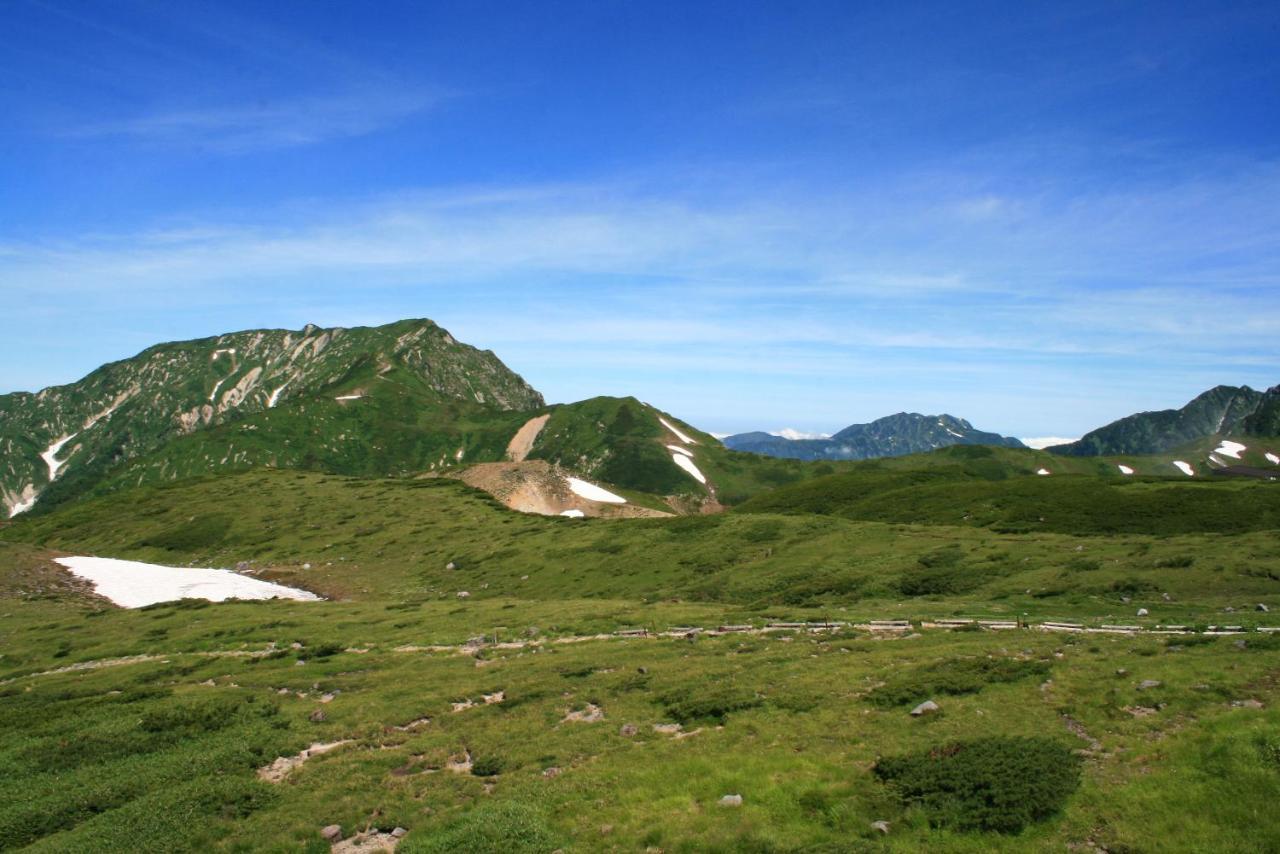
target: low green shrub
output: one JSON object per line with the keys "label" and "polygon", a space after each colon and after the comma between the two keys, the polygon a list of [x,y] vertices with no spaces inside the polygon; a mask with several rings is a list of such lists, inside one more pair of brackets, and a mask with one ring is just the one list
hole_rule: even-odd
{"label": "low green shrub", "polygon": [[894,707],[922,701],[938,695],[962,695],[976,693],[991,684],[1011,682],[1034,676],[1043,677],[1049,673],[1050,668],[1048,662],[1003,658],[990,659],[956,659],[944,660],[928,666],[914,668],[893,673],[885,684],[869,692],[866,698],[872,704],[881,707]]}
{"label": "low green shrub", "polygon": [[665,694],[661,700],[669,717],[684,725],[699,722],[722,722],[730,713],[757,707],[763,702],[755,693],[735,686],[691,686]]}
{"label": "low green shrub", "polygon": [[503,760],[496,756],[490,755],[473,760],[471,772],[474,776],[485,777],[492,777],[501,774],[505,767]]}
{"label": "low green shrub", "polygon": [[951,829],[1017,833],[1027,825],[1049,818],[1061,809],[1080,781],[1080,760],[1071,750],[1054,740],[1036,737],[992,737],[948,744],[925,751],[880,760],[872,771],[877,778],[892,787],[906,805],[922,807],[932,825]]}

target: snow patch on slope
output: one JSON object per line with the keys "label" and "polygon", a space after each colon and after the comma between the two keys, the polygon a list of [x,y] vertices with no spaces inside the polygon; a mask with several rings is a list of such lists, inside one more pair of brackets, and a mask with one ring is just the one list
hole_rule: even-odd
{"label": "snow patch on slope", "polygon": [[673,453],[672,458],[675,463],[699,482],[705,485],[707,481],[705,477],[690,458],[681,454]]}
{"label": "snow patch on slope", "polygon": [[1265,453],[1266,459],[1273,464],[1280,465],[1280,457],[1273,453],[1269,452]]}
{"label": "snow patch on slope", "polygon": [[689,457],[693,457],[692,452],[680,446],[669,444],[665,446],[670,450],[674,452]]}
{"label": "snow patch on slope", "polygon": [[1240,461],[1240,452],[1247,450],[1246,446],[1237,442],[1226,440],[1222,440],[1218,447],[1212,452],[1218,454],[1230,457]]}
{"label": "snow patch on slope", "polygon": [[1175,466],[1187,476],[1194,476],[1195,472],[1192,466],[1186,462],[1181,460],[1176,460],[1171,463]]}
{"label": "snow patch on slope", "polygon": [[568,477],[567,481],[570,489],[574,494],[589,500],[606,503],[625,504],[627,500],[596,485],[574,477]]}
{"label": "snow patch on slope", "polygon": [[1042,449],[1056,445],[1066,444],[1074,442],[1079,438],[1055,437],[1051,436],[1049,437],[1035,437],[1021,438],[1020,441],[1029,448],[1038,449]]}
{"label": "snow patch on slope", "polygon": [[226,569],[172,567],[125,560],[94,557],[73,556],[54,559],[75,575],[93,583],[98,594],[123,607],[132,608],[185,598],[195,598],[219,601],[230,599],[266,599],[279,598],[318,602],[321,598],[310,592],[247,577]]}
{"label": "snow patch on slope", "polygon": [[696,440],[693,440],[665,419],[659,416],[658,420],[678,438],[682,442],[686,444],[697,444]]}
{"label": "snow patch on slope", "polygon": [[1036,471],[1037,475],[1043,476],[1047,476],[1051,474],[1049,470],[1045,468],[1041,468]]}
{"label": "snow patch on slope", "polygon": [[1123,475],[1130,475],[1134,474],[1134,469],[1126,465],[1122,464],[1117,464],[1118,468]]}
{"label": "snow patch on slope", "polygon": [[47,448],[40,456],[46,463],[48,467],[49,477],[49,482],[52,483],[57,477],[61,468],[65,465],[66,461],[60,461],[56,459],[57,453],[61,450],[63,446],[78,434],[74,433],[61,438],[56,441]]}

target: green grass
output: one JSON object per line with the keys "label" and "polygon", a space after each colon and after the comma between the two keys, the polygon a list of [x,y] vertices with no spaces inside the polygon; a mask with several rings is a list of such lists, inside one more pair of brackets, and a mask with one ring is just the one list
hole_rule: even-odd
{"label": "green grass", "polygon": [[[265,469],[101,496],[0,528],[0,847],[53,851],[326,851],[319,828],[409,830],[401,850],[626,851],[1058,851],[1089,844],[1113,850],[1258,851],[1280,838],[1274,800],[1280,788],[1277,638],[1199,638],[925,630],[884,638],[850,628],[831,633],[556,641],[618,630],[789,619],[984,616],[1188,623],[1267,621],[1252,603],[1280,606],[1280,561],[1273,532],[1081,535],[860,521],[834,516],[746,512],[652,520],[568,520],[519,515],[453,480],[364,479]],[[328,602],[174,602],[129,611],[106,606],[48,562],[57,551],[224,567],[245,561],[265,576],[330,595]],[[278,785],[258,780],[256,769],[313,743],[352,740],[307,762]],[[479,635],[521,646],[432,652]],[[604,712],[594,724],[565,718],[591,703]],[[907,713],[922,698],[942,709],[919,719]],[[471,774],[448,771],[449,761],[471,756]],[[742,794],[741,808],[719,806],[724,794]]]}

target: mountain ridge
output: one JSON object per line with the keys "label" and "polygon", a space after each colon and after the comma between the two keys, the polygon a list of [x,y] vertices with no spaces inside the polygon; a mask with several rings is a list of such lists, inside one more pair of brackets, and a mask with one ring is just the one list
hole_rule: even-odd
{"label": "mountain ridge", "polygon": [[1019,439],[978,430],[967,420],[946,414],[935,415],[901,412],[865,423],[849,425],[826,439],[791,439],[759,431],[728,436],[721,441],[731,449],[785,458],[805,460],[857,460],[906,455],[958,444],[990,444],[1006,447],[1024,447]]}
{"label": "mountain ridge", "polygon": [[1091,431],[1077,441],[1045,448],[1052,453],[1069,456],[1098,456],[1118,454],[1151,454],[1162,453],[1196,441],[1216,436],[1245,435],[1275,435],[1280,432],[1280,384],[1261,393],[1247,386],[1220,385],[1204,391],[1180,408],[1134,413]]}
{"label": "mountain ridge", "polygon": [[0,502],[9,517],[30,509],[51,488],[74,476],[81,486],[115,466],[158,449],[174,439],[241,420],[295,400],[360,382],[388,381],[393,373],[411,378],[423,400],[462,401],[491,410],[525,409],[543,405],[543,397],[492,354],[459,342],[429,319],[410,319],[378,327],[305,327],[301,330],[254,329],[197,339],[156,344],[129,358],[107,363],[75,382],[41,390],[0,395]]}

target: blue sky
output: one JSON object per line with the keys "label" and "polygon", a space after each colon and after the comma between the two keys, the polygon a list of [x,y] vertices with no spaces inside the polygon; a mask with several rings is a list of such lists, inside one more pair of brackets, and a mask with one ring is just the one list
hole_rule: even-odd
{"label": "blue sky", "polygon": [[0,392],[63,383],[156,342],[247,328],[370,324],[423,315],[500,356],[555,402],[602,394],[634,394],[714,432],[783,427],[823,432],[897,411],[949,412],[1005,434],[1073,436],[1132,411],[1178,405],[1212,384],[1280,384],[1280,7],[1274,3],[436,2],[393,3],[2,0],[0,17]]}

